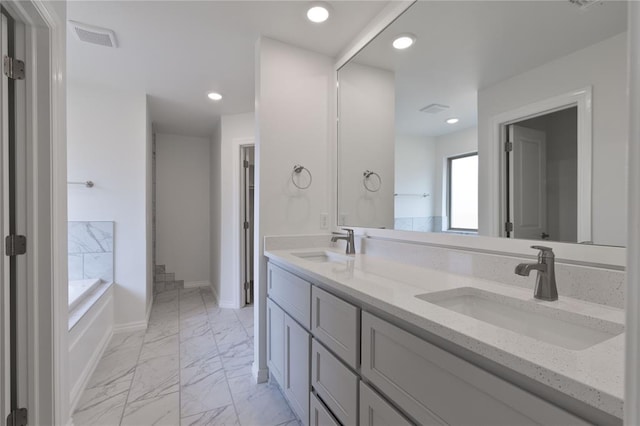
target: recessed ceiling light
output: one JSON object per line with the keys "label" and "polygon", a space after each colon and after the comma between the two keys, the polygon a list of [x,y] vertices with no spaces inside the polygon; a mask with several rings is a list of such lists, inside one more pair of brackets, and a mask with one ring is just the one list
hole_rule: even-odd
{"label": "recessed ceiling light", "polygon": [[320,23],[325,22],[329,18],[330,12],[330,8],[328,4],[321,2],[313,2],[307,11],[307,18],[311,21],[315,23]]}
{"label": "recessed ceiling light", "polygon": [[449,124],[455,124],[459,122],[459,119],[457,118],[450,118],[446,120],[446,123]]}
{"label": "recessed ceiling light", "polygon": [[218,101],[222,99],[222,95],[218,93],[215,92],[211,92],[207,95],[209,99],[216,101]]}
{"label": "recessed ceiling light", "polygon": [[415,43],[416,39],[416,37],[412,34],[407,34],[409,33],[405,34],[402,34],[396,37],[392,43],[393,47],[400,50],[405,49],[411,46]]}

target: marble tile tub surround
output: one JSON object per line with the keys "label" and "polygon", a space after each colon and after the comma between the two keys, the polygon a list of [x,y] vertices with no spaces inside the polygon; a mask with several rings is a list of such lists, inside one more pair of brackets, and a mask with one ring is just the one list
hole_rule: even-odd
{"label": "marble tile tub surround", "polygon": [[68,221],[68,264],[69,280],[77,280],[99,278],[107,282],[113,281],[114,247],[114,222],[110,221]]}
{"label": "marble tile tub surround", "polygon": [[[530,290],[485,279],[399,262],[371,254],[358,254],[349,262],[316,262],[296,256],[302,249],[267,250],[265,255],[272,261],[349,298],[355,303],[385,312],[389,315],[447,341],[532,380],[620,419],[623,412],[624,380],[624,332],[581,350],[566,348],[473,318],[426,301],[425,296],[445,290],[470,288],[507,297],[530,310],[553,309],[558,318],[582,318],[588,322],[617,327],[618,331],[624,324],[624,310],[565,297],[555,302],[536,302]],[[324,248],[339,253],[343,251],[342,247]],[[309,248],[308,252],[316,252],[319,248]],[[579,324],[586,323],[580,319]]]}
{"label": "marble tile tub surround", "polygon": [[253,359],[253,308],[234,310],[217,307],[210,288],[192,288],[166,291],[155,296],[148,330],[114,335],[88,384],[73,415],[73,423],[77,426],[118,425],[232,425],[253,426],[300,425],[277,386],[272,384],[256,384],[251,371]]}
{"label": "marble tile tub surround", "polygon": [[[522,258],[435,247],[426,245],[369,238],[362,238],[359,252],[386,258],[395,262],[440,270],[489,280],[534,290],[536,274],[534,270],[528,278],[514,274],[515,266],[523,262],[535,262],[534,258]],[[559,295],[617,308],[624,309],[626,288],[624,272],[618,270],[567,264],[556,262],[556,276]],[[532,249],[532,255],[537,255],[536,251]]]}

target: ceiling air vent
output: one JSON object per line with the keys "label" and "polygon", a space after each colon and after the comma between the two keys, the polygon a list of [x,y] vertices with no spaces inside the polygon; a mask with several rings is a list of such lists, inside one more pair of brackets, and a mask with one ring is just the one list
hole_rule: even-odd
{"label": "ceiling air vent", "polygon": [[445,111],[450,108],[449,106],[435,103],[434,103],[420,109],[419,111],[430,114],[437,114],[442,112]]}
{"label": "ceiling air vent", "polygon": [[113,48],[117,47],[117,43],[115,33],[111,30],[103,28],[97,27],[74,21],[69,21],[70,30],[79,41]]}

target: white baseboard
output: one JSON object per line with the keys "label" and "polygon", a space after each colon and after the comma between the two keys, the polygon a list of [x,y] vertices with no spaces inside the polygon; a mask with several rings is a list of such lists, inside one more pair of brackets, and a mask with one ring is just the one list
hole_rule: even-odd
{"label": "white baseboard", "polygon": [[219,302],[219,299],[216,287],[212,285],[211,284],[211,288],[214,300],[216,304]]}
{"label": "white baseboard", "polygon": [[256,380],[257,383],[264,383],[268,381],[269,377],[269,372],[268,368],[260,369],[255,362],[252,365],[252,372],[253,376]]}
{"label": "white baseboard", "polygon": [[236,303],[232,301],[218,301],[218,305],[220,308],[237,309],[238,307]]}
{"label": "white baseboard", "polygon": [[[104,335],[90,359],[82,373],[79,379],[73,387],[70,394],[70,413],[74,412],[80,398],[104,353],[114,333],[114,329],[112,326]],[[70,417],[70,424],[73,425],[73,419]]]}
{"label": "white baseboard", "polygon": [[122,324],[118,324],[114,325],[113,334],[117,334],[121,333],[138,331],[147,329],[148,322],[144,319],[143,321],[133,322]]}
{"label": "white baseboard", "polygon": [[188,288],[207,287],[211,287],[211,283],[208,281],[188,281],[184,282],[184,288]]}

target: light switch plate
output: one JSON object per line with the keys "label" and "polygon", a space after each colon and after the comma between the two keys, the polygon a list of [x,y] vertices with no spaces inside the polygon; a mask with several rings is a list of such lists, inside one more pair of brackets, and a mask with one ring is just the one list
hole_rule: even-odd
{"label": "light switch plate", "polygon": [[328,214],[326,213],[321,213],[320,216],[320,229],[328,229]]}

